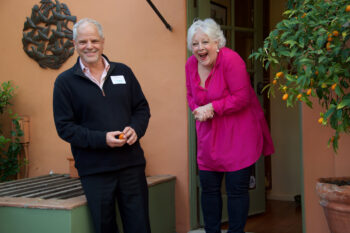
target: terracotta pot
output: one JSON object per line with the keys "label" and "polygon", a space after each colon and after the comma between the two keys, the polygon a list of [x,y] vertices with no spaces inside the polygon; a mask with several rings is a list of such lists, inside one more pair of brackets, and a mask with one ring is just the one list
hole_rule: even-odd
{"label": "terracotta pot", "polygon": [[350,232],[350,185],[338,185],[333,183],[346,182],[350,183],[350,177],[337,177],[335,178],[323,178],[319,179],[316,186],[316,190],[320,198],[320,203],[323,207],[324,211],[328,224],[331,233],[341,233]]}
{"label": "terracotta pot", "polygon": [[77,169],[75,167],[75,162],[73,158],[69,157],[67,159],[69,162],[69,173],[70,177],[74,178],[78,178],[79,177]]}

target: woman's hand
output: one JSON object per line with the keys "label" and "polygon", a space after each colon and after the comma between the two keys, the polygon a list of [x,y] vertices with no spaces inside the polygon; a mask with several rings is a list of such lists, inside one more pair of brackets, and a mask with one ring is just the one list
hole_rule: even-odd
{"label": "woman's hand", "polygon": [[214,114],[214,109],[211,103],[209,103],[209,104],[201,106],[197,108],[193,111],[194,117],[195,119],[200,121],[202,122],[207,120],[213,118]]}

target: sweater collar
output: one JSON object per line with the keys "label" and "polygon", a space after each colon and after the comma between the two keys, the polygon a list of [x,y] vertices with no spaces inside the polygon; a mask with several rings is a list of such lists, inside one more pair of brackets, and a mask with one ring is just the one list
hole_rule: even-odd
{"label": "sweater collar", "polygon": [[[85,75],[82,70],[80,64],[80,60],[79,62],[80,56],[79,58],[78,56],[77,61],[73,67],[73,70],[74,74],[82,77],[85,77]],[[106,56],[103,54],[101,55],[107,60],[110,65],[110,67],[108,71],[107,76],[111,73],[115,66],[115,64],[110,62],[110,61],[107,56]]]}

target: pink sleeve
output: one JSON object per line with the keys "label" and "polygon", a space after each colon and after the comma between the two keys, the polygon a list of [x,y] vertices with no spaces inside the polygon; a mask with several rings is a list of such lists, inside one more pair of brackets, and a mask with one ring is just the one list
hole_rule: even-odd
{"label": "pink sleeve", "polygon": [[192,111],[198,107],[195,103],[192,91],[192,84],[194,77],[191,77],[191,75],[190,68],[191,70],[190,64],[186,64],[185,70],[186,72],[186,78],[187,98],[188,103],[191,110]]}
{"label": "pink sleeve", "polygon": [[229,95],[221,99],[215,100],[212,103],[213,107],[215,111],[218,115],[230,114],[239,111],[248,106],[251,100],[251,93],[250,91],[251,87],[249,75],[248,75],[244,61],[243,61],[236,52],[234,54],[225,58],[223,66],[224,72],[223,70],[224,77],[223,77],[230,93]]}

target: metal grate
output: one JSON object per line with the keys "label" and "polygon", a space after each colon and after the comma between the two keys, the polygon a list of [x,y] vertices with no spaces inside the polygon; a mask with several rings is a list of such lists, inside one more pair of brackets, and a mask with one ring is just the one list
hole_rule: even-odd
{"label": "metal grate", "polygon": [[84,195],[80,180],[77,178],[71,178],[67,175],[57,174],[52,174],[43,176],[12,181],[0,183],[0,197],[22,197],[31,198],[54,199],[66,199],[82,195]]}

